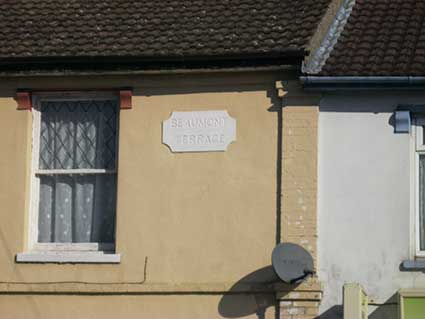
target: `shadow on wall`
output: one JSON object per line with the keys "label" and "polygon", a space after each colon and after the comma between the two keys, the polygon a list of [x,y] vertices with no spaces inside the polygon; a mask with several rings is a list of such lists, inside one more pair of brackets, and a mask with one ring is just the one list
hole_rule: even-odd
{"label": "shadow on wall", "polygon": [[[399,310],[398,305],[398,297],[397,293],[381,304],[369,304],[369,309],[370,313],[367,319],[399,319],[398,314]],[[343,305],[335,305],[320,315],[315,319],[344,319],[343,309]]]}
{"label": "shadow on wall", "polygon": [[369,314],[369,319],[398,319],[398,314],[399,310],[398,305],[398,294],[396,293],[393,295],[386,301],[382,304],[373,304],[369,306],[369,309],[375,309]]}
{"label": "shadow on wall", "polygon": [[343,306],[341,305],[336,305],[330,308],[326,311],[318,316],[316,319],[343,319]]}
{"label": "shadow on wall", "polygon": [[256,314],[259,319],[263,319],[267,309],[273,307],[278,311],[278,303],[273,289],[273,285],[280,282],[280,279],[279,279],[271,266],[267,266],[251,273],[244,277],[234,284],[228,292],[221,299],[218,306],[218,311],[222,317],[229,318],[238,318]]}
{"label": "shadow on wall", "polygon": [[[274,285],[282,282],[278,277],[271,265],[257,270],[247,275],[236,282],[227,293],[226,292],[218,304],[218,311],[221,316],[225,318],[239,318],[251,315],[256,315],[258,319],[265,319],[265,314],[268,309],[274,309],[276,319],[280,319],[280,307],[276,297]],[[277,147],[276,170],[276,218],[275,241],[276,246],[281,242],[281,216],[282,172],[282,108],[280,99],[277,96],[274,86],[272,89],[267,90],[267,95],[272,102],[267,111],[277,113]]]}
{"label": "shadow on wall", "polygon": [[[274,312],[276,319],[280,319],[280,306],[276,296],[275,284],[283,284],[270,264],[243,277],[234,284],[229,291],[224,294],[219,303],[218,307],[218,311],[221,316],[225,318],[239,318],[251,315],[256,315],[258,319],[264,319],[266,311],[270,310]],[[282,102],[278,97],[275,87],[267,90],[267,95],[271,101],[271,105],[267,111],[277,113],[277,147],[276,170],[276,218],[275,241],[276,246],[281,242],[281,225],[282,205],[281,201],[282,189],[282,154],[283,130],[282,125],[283,119],[282,106]],[[295,288],[296,285],[288,286],[288,291]]]}

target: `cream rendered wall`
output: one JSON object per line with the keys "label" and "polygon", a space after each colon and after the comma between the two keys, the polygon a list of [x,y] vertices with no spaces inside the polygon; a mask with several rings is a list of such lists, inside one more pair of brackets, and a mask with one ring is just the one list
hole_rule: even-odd
{"label": "cream rendered wall", "polygon": [[[266,317],[274,318],[274,293],[271,289],[261,297],[249,294],[242,298],[237,296],[230,303],[222,296],[246,276],[270,264],[271,252],[276,243],[276,180],[278,151],[277,140],[278,124],[275,82],[279,76],[271,73],[225,74],[158,76],[70,77],[20,78],[0,80],[0,177],[0,318],[56,318],[59,313],[64,317],[90,318],[101,311],[103,318],[127,317],[178,318],[205,318],[254,316],[260,299],[272,300],[267,305]],[[45,264],[17,264],[14,260],[16,254],[25,250],[26,242],[28,207],[28,182],[30,174],[31,127],[31,112],[18,111],[13,97],[17,88],[44,89],[93,89],[134,87],[133,109],[120,111],[117,228],[117,252],[123,255],[119,265]],[[237,120],[237,141],[230,146],[226,152],[173,154],[161,141],[161,123],[169,117],[172,111],[225,110]],[[254,275],[242,281],[245,293],[251,291],[253,282],[265,279]]]}
{"label": "cream rendered wall", "polygon": [[342,318],[342,285],[347,282],[358,282],[363,286],[375,303],[387,303],[382,306],[370,306],[371,319],[388,319],[397,318],[397,299],[395,295],[400,288],[425,288],[425,275],[420,272],[406,272],[400,270],[401,262],[410,258],[411,236],[411,192],[410,147],[411,137],[407,134],[394,134],[392,114],[398,104],[411,104],[424,105],[425,94],[411,92],[378,92],[365,91],[356,92],[326,93],[320,104],[319,127],[319,158],[318,213],[319,232],[318,243],[319,267],[319,277],[324,287],[324,292],[321,307],[322,318]]}

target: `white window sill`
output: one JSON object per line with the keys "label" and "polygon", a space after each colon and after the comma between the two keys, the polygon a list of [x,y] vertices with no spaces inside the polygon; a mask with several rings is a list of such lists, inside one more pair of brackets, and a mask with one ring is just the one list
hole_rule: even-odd
{"label": "white window sill", "polygon": [[99,251],[86,252],[60,251],[32,251],[28,252],[18,253],[16,256],[16,262],[19,263],[106,263],[113,264],[120,263],[121,258],[120,254],[111,253]]}

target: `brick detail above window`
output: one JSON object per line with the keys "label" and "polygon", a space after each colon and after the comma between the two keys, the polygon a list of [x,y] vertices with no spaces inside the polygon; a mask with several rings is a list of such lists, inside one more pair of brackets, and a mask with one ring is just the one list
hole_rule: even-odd
{"label": "brick detail above window", "polygon": [[122,90],[118,93],[120,93],[120,109],[131,109],[132,107],[132,91],[130,90]]}
{"label": "brick detail above window", "polygon": [[27,110],[31,111],[32,107],[31,94],[30,92],[18,92],[16,93],[17,109],[20,110]]}
{"label": "brick detail above window", "polygon": [[[17,109],[20,110],[27,110],[31,111],[32,107],[32,99],[31,92],[27,92],[21,91],[16,93],[16,95],[15,99],[17,102]],[[132,107],[132,90],[120,90],[119,92],[120,104],[120,109],[131,109]]]}

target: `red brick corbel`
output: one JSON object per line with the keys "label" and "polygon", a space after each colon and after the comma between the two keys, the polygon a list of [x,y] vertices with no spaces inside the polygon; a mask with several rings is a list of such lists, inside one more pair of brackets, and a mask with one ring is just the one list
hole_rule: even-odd
{"label": "red brick corbel", "polygon": [[32,104],[31,93],[29,92],[17,92],[16,95],[16,100],[18,105],[17,108],[19,110],[26,110],[31,111],[32,109]]}
{"label": "red brick corbel", "polygon": [[132,90],[125,89],[127,90],[120,90],[120,109],[131,109],[132,107]]}

